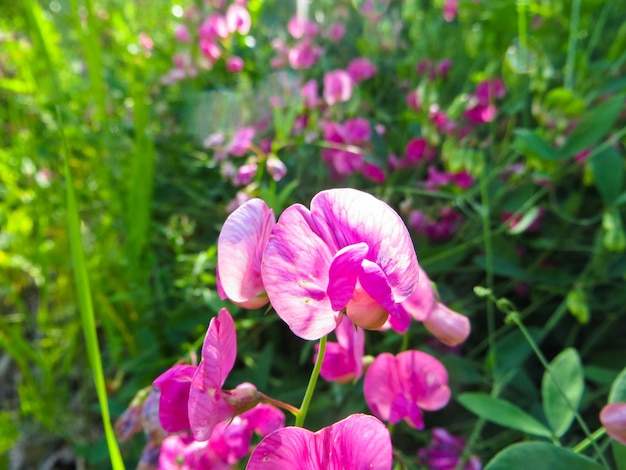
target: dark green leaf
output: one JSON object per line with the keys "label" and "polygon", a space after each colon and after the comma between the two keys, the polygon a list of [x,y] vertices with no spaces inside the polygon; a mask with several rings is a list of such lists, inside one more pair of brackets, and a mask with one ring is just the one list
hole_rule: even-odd
{"label": "dark green leaf", "polygon": [[600,104],[582,116],[578,124],[574,129],[559,152],[560,157],[565,158],[573,156],[598,142],[602,138],[609,134],[623,107],[624,99],[624,95],[617,95]]}
{"label": "dark green leaf", "polygon": [[529,129],[517,129],[515,132],[516,137],[513,146],[521,153],[525,155],[529,153],[537,156],[545,160],[555,160],[561,158],[559,154],[553,149],[538,135],[533,131]]}
{"label": "dark green leaf", "polygon": [[540,422],[524,411],[506,400],[492,397],[484,393],[462,393],[457,399],[461,405],[480,417],[487,420],[508,428],[515,429],[530,434],[538,436],[549,437],[552,435],[551,431]]}
{"label": "dark green leaf", "polygon": [[528,469],[537,470],[604,470],[603,466],[584,456],[577,454],[570,450],[562,447],[557,447],[551,444],[543,442],[526,442],[509,446],[495,456],[488,464],[484,470],[524,470]]}
{"label": "dark green leaf", "polygon": [[603,150],[592,157],[589,162],[594,176],[594,182],[603,199],[605,204],[609,205],[615,202],[622,191],[624,178],[624,163],[622,155],[612,146],[608,146]]}

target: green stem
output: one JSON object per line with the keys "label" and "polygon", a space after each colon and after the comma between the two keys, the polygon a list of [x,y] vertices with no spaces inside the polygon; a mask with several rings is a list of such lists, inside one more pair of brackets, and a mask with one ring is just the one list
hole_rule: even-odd
{"label": "green stem", "polygon": [[296,427],[302,427],[312,398],[317,380],[319,376],[325,353],[327,339],[326,335],[320,339],[318,355],[302,402],[299,413],[297,414],[295,424]]}
{"label": "green stem", "polygon": [[569,29],[569,33],[568,46],[564,78],[564,88],[569,89],[574,89],[574,74],[576,58],[577,42],[577,38],[579,26],[581,0],[573,0],[572,5]]}
{"label": "green stem", "polygon": [[297,408],[289,404],[273,398],[266,395],[262,393],[260,393],[263,402],[291,412],[294,416],[298,417],[301,413],[300,409]]}
{"label": "green stem", "polygon": [[592,435],[586,438],[578,444],[572,449],[576,453],[581,453],[585,451],[592,443],[594,443],[605,435],[606,431],[603,426],[595,431]]}

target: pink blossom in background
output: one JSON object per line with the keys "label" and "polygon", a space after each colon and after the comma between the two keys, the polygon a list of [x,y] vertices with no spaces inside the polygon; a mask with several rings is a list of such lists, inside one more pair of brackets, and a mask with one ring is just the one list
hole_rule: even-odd
{"label": "pink blossom in background", "polygon": [[429,119],[435,126],[439,131],[445,134],[449,134],[455,131],[457,126],[455,122],[449,119],[445,111],[440,109],[439,104],[432,104],[429,108]]}
{"label": "pink blossom in background", "polygon": [[226,23],[227,29],[230,34],[237,32],[240,34],[245,35],[250,31],[251,25],[251,17],[246,7],[238,4],[231,4],[226,13]]}
{"label": "pink blossom in background", "polygon": [[372,416],[361,414],[355,414],[314,433],[303,428],[287,427],[274,432],[265,437],[252,453],[246,469],[255,470],[335,470],[352,469],[391,470],[393,461],[391,438],[384,424]]}
{"label": "pink blossom in background", "polygon": [[425,183],[426,190],[436,190],[443,186],[447,186],[451,185],[456,186],[462,189],[467,189],[472,186],[474,179],[465,169],[457,173],[453,172],[440,172],[433,164],[428,169],[428,178]]}
{"label": "pink blossom in background", "polygon": [[316,22],[307,19],[294,16],[289,20],[287,28],[291,36],[295,39],[300,39],[304,37],[311,38],[315,37],[318,33],[319,28]]}
{"label": "pink blossom in background", "polygon": [[217,269],[220,279],[220,285],[225,295],[233,302],[245,308],[258,308],[266,304],[268,300],[261,274],[262,254],[275,223],[274,212],[260,199],[252,199],[235,210],[226,220],[218,237],[217,250]]}
{"label": "pink blossom in background", "polygon": [[201,25],[198,31],[200,39],[203,40],[213,41],[218,38],[223,39],[227,38],[229,35],[226,19],[221,15],[217,13],[212,13]]}
{"label": "pink blossom in background", "polygon": [[203,55],[208,59],[210,63],[214,63],[220,58],[222,53],[220,48],[218,44],[212,39],[201,39],[199,45],[200,50]]}
{"label": "pink blossom in background", "polygon": [[600,417],[600,421],[605,428],[608,435],[613,439],[626,447],[626,403],[611,403],[613,404],[608,404],[601,410]]}
{"label": "pink blossom in background", "polygon": [[379,328],[388,318],[398,331],[406,331],[411,319],[401,306],[401,302],[411,295],[417,284],[417,260],[411,239],[404,224],[396,212],[383,202],[366,193],[352,189],[343,188],[322,191],[312,199],[310,211],[300,204],[292,205],[282,213],[268,240],[262,259],[262,278],[271,303],[277,313],[296,335],[306,340],[315,340],[333,331],[341,320],[343,310],[357,326],[372,329]]}
{"label": "pink blossom in background", "polygon": [[357,83],[370,78],[376,74],[377,70],[373,63],[369,59],[365,58],[357,58],[350,61],[347,68],[347,72],[353,80],[353,81]]}
{"label": "pink blossom in background", "polygon": [[463,115],[465,118],[473,123],[478,124],[488,123],[494,121],[497,114],[497,109],[495,105],[491,104],[481,104],[479,103],[472,106],[465,111]]}
{"label": "pink blossom in background", "polygon": [[[320,373],[323,378],[328,381],[334,381],[340,383],[346,383],[360,378],[363,372],[363,362],[365,338],[365,334],[363,329],[354,325],[348,318],[344,317],[335,330],[335,335],[338,342],[327,342],[325,354]],[[314,358],[316,362],[319,349],[319,343],[315,347],[316,352]]]}
{"label": "pink blossom in background", "polygon": [[366,162],[363,166],[362,171],[363,176],[368,179],[374,182],[379,184],[383,184],[386,179],[386,175],[384,171],[380,166],[370,163]]}
{"label": "pink blossom in background", "polygon": [[323,94],[325,102],[331,106],[338,103],[346,102],[351,98],[353,90],[353,83],[352,79],[347,71],[338,69],[325,74],[323,80]]}
{"label": "pink blossom in background", "polygon": [[250,183],[256,174],[258,167],[257,163],[251,162],[253,163],[247,163],[239,167],[233,180],[233,184],[237,186],[244,186]]}
{"label": "pink blossom in background", "polygon": [[327,34],[328,38],[333,42],[340,42],[344,36],[346,31],[345,25],[343,23],[335,22],[330,25],[328,29]]}
{"label": "pink blossom in background", "polygon": [[459,0],[445,0],[443,8],[443,15],[446,22],[453,22],[456,17],[458,13],[459,4]]}
{"label": "pink blossom in background", "polygon": [[252,145],[252,139],[254,138],[255,132],[254,127],[248,126],[244,126],[237,130],[231,142],[228,147],[228,153],[234,156],[240,157],[247,155]]}
{"label": "pink blossom in background", "polygon": [[[229,203],[225,209],[226,213],[230,214],[247,202],[254,198],[247,192],[243,190],[238,191],[234,199]],[[221,287],[218,283],[218,291]]]}
{"label": "pink blossom in background", "polygon": [[503,81],[499,78],[493,78],[495,79],[486,80],[479,82],[476,87],[475,95],[478,99],[480,103],[486,103],[490,102],[494,100],[503,98],[506,94],[506,88]]}
{"label": "pink blossom in background", "polygon": [[418,165],[424,162],[430,161],[434,156],[434,149],[430,147],[425,139],[421,137],[412,139],[408,142],[405,148],[405,156],[401,163],[401,167],[406,167]]}
{"label": "pink blossom in background", "polygon": [[434,67],[433,61],[429,59],[421,59],[416,66],[416,74],[419,75],[427,75],[431,74]]}
{"label": "pink blossom in background", "polygon": [[[431,470],[455,470],[461,461],[462,455],[466,445],[466,441],[464,438],[451,435],[449,432],[442,428],[433,428],[431,431],[431,442],[428,447],[419,450],[418,455],[422,464]],[[462,470],[482,470],[482,464],[479,458],[475,456],[471,456],[464,466]]]}
{"label": "pink blossom in background", "polygon": [[311,79],[304,84],[301,90],[301,95],[304,100],[304,106],[308,108],[313,108],[317,107],[319,103],[319,99],[318,88],[317,83],[315,79]]}
{"label": "pink blossom in background", "polygon": [[470,322],[468,318],[452,310],[442,303],[437,302],[426,320],[424,320],[424,325],[430,333],[447,346],[454,347],[459,345],[466,341],[470,333],[471,329]]}
{"label": "pink blossom in background", "polygon": [[180,42],[185,43],[190,43],[191,41],[191,36],[186,26],[181,24],[182,25],[178,25],[175,31],[175,39]]}
{"label": "pink blossom in background", "polygon": [[317,63],[322,52],[321,48],[313,45],[310,39],[306,38],[291,48],[288,52],[287,56],[289,64],[293,69],[297,70],[308,69]]}
{"label": "pink blossom in background", "polygon": [[244,62],[242,58],[237,56],[232,56],[227,59],[226,64],[226,70],[232,73],[238,73],[242,71],[244,67]]}
{"label": "pink blossom in background", "polygon": [[204,468],[218,470],[228,470],[233,466],[225,462],[213,451],[208,441],[202,442],[195,441],[189,434],[179,434],[166,437],[162,442],[158,459],[159,470],[192,470]]}
{"label": "pink blossom in background", "polygon": [[448,386],[448,376],[445,367],[435,358],[421,351],[409,350],[394,356],[388,353],[379,354],[370,366],[365,376],[364,385],[364,391],[365,399],[369,407],[376,416],[392,424],[405,420],[409,425],[418,429],[423,429],[423,418],[422,409],[430,411],[441,409],[448,403],[450,396],[450,390]]}
{"label": "pink blossom in background", "polygon": [[268,172],[274,181],[280,181],[287,173],[287,168],[283,162],[279,158],[274,155],[270,155],[266,161],[266,168]]}
{"label": "pink blossom in background", "polygon": [[321,122],[323,135],[325,141],[342,146],[353,146],[354,150],[348,148],[344,149],[338,148],[326,148],[322,149],[322,156],[323,160],[329,167],[332,178],[338,180],[357,171],[362,171],[364,164],[363,156],[359,147],[371,138],[371,129],[368,121],[362,118],[348,119],[344,124],[329,121]]}
{"label": "pink blossom in background", "polygon": [[430,280],[425,271],[420,267],[418,267],[418,282],[417,287],[413,294],[403,302],[403,306],[415,321],[422,322],[428,319],[436,303],[436,297]]}
{"label": "pink blossom in background", "polygon": [[437,63],[436,68],[436,73],[437,77],[442,78],[446,78],[450,69],[452,66],[452,61],[449,59],[443,59]]}
{"label": "pink blossom in background", "polygon": [[496,99],[500,99],[504,97],[506,93],[506,89],[503,81],[498,78],[485,80],[477,84],[475,92],[471,95],[468,107],[464,114],[464,117],[475,124],[479,124],[491,122],[496,118],[498,110],[494,103]]}
{"label": "pink blossom in background", "polygon": [[419,89],[416,88],[408,93],[405,100],[408,107],[415,110],[420,110],[421,108],[421,102],[419,94]]}
{"label": "pink blossom in background", "polygon": [[270,66],[273,68],[279,68],[284,66],[288,63],[288,59],[289,49],[285,41],[279,38],[277,38],[271,41],[271,47],[276,51],[278,55],[271,58],[270,61]]}

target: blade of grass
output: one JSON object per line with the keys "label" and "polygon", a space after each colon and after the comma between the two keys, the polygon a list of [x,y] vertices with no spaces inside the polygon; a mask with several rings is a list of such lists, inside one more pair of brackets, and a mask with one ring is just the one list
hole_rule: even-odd
{"label": "blade of grass", "polygon": [[66,193],[67,218],[71,255],[78,298],[81,321],[86,343],[88,356],[99,402],[111,464],[114,470],[124,470],[124,465],[111,424],[104,375],[97,334],[90,287],[86,264],[83,249],[78,210],[69,162],[69,147],[63,131],[63,126],[60,113],[57,108],[57,114],[59,121],[60,136],[62,140]]}

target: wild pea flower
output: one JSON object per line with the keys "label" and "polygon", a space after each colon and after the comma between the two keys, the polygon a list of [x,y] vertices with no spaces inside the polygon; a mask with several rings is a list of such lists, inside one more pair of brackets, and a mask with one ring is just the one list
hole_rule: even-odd
{"label": "wild pea flower", "polygon": [[224,39],[229,36],[228,26],[225,18],[221,15],[217,13],[212,13],[201,25],[198,31],[200,39],[212,41],[218,38]]}
{"label": "wild pea flower", "polygon": [[181,24],[176,28],[175,33],[175,39],[182,43],[190,43],[191,41],[191,36],[186,26]]}
{"label": "wild pea flower", "polygon": [[376,183],[380,184],[384,183],[386,179],[386,175],[383,169],[379,166],[372,163],[365,162],[363,166],[362,171],[363,176],[368,179],[373,181]]}
{"label": "wild pea flower", "polygon": [[197,367],[190,365],[175,365],[159,376],[152,384],[160,391],[159,412],[159,418],[162,426],[168,432],[173,433],[189,429],[190,427],[188,412],[189,393],[193,377],[196,372]]}
{"label": "wild pea flower", "polygon": [[238,169],[233,181],[236,186],[244,186],[250,183],[256,174],[258,167],[257,162],[251,162],[243,165]]}
{"label": "wild pea flower", "polygon": [[326,103],[331,106],[338,103],[346,102],[351,98],[353,90],[353,82],[349,72],[339,69],[325,73],[323,80],[323,95]]}
{"label": "wild pea flower", "polygon": [[601,410],[600,417],[600,421],[605,428],[608,435],[613,439],[626,447],[626,403],[613,403],[607,405]]}
{"label": "wild pea flower", "polygon": [[292,205],[282,213],[268,240],[262,259],[262,278],[271,303],[277,313],[298,337],[309,340],[318,339],[334,330],[339,323],[343,311],[358,326],[371,329],[379,328],[387,319],[400,331],[406,331],[411,319],[400,304],[413,293],[417,284],[417,260],[411,239],[404,224],[396,212],[383,202],[366,193],[347,188],[322,191],[312,199],[310,210],[299,204]]}
{"label": "wild pea flower", "polygon": [[384,353],[377,356],[366,373],[364,381],[364,391],[365,399],[369,407],[375,415],[391,424],[404,420],[410,425],[418,429],[423,429],[423,418],[422,409],[431,411],[441,409],[448,403],[450,396],[450,390],[448,386],[448,376],[445,368],[437,359],[421,351],[409,350],[394,356],[389,353]]}
{"label": "wild pea flower", "polygon": [[272,154],[266,159],[266,168],[268,172],[271,176],[274,181],[280,181],[287,173],[287,168],[285,164],[277,157]]}
{"label": "wild pea flower", "polygon": [[392,470],[392,447],[390,435],[383,423],[374,417],[362,414],[355,414],[314,433],[303,428],[291,427],[282,428],[270,434],[263,439],[253,452],[246,468],[252,470],[290,470],[294,469],[307,470],[337,470],[348,469],[363,470],[367,469],[382,470]]}
{"label": "wild pea flower", "polygon": [[319,103],[319,99],[317,83],[315,79],[311,79],[304,84],[301,90],[301,95],[304,100],[304,106],[308,108],[313,108],[317,107]]}
{"label": "wild pea flower", "polygon": [[314,46],[312,42],[309,38],[305,38],[289,50],[287,56],[289,64],[295,70],[307,69],[316,64],[323,51],[319,46]]}
{"label": "wild pea flower", "polygon": [[228,32],[232,34],[236,32],[245,36],[250,31],[251,23],[251,18],[249,12],[244,6],[237,4],[231,4],[226,13],[226,23]]}
{"label": "wild pea flower", "polygon": [[218,237],[217,252],[217,271],[219,275],[219,285],[227,297],[236,304],[246,308],[254,309],[265,305],[268,301],[263,281],[261,277],[261,264],[263,251],[275,224],[274,212],[261,199],[252,199],[245,203],[233,212],[226,220]]}
{"label": "wild pea flower", "polygon": [[287,27],[289,34],[295,39],[300,39],[304,37],[308,37],[310,38],[315,37],[318,33],[319,28],[316,22],[307,19],[302,17],[297,16],[293,16],[289,21]]}
{"label": "wild pea flower", "polygon": [[421,100],[419,88],[417,88],[407,93],[405,100],[408,107],[416,111],[421,109]]}
{"label": "wild pea flower", "polygon": [[397,162],[398,167],[401,168],[411,167],[432,159],[434,155],[434,149],[432,149],[424,138],[421,137],[410,140],[407,144],[405,150],[405,157],[401,160]]}
{"label": "wild pea flower", "polygon": [[232,73],[237,73],[242,71],[244,67],[244,62],[242,58],[237,56],[232,56],[234,57],[229,57],[226,62],[226,70]]}
{"label": "wild pea flower", "polygon": [[[422,464],[431,470],[454,470],[460,462],[463,451],[466,445],[466,440],[461,437],[457,437],[452,435],[442,428],[433,428],[431,432],[432,439],[429,446],[419,450],[418,455]],[[472,455],[463,468],[463,470],[482,470],[482,465],[480,459]]]}
{"label": "wild pea flower", "polygon": [[344,37],[346,29],[344,23],[335,22],[330,25],[328,29],[327,34],[328,38],[333,42],[339,42]]}
{"label": "wild pea flower", "polygon": [[486,80],[477,84],[475,92],[471,95],[468,109],[464,112],[464,117],[475,124],[479,124],[491,122],[495,119],[498,111],[494,103],[496,99],[500,99],[504,97],[506,93],[506,89],[503,81],[498,78]]}
{"label": "wild pea flower", "polygon": [[347,67],[347,72],[356,84],[364,80],[372,77],[376,74],[377,70],[373,63],[369,59],[365,58],[357,58],[350,61]]}
{"label": "wild pea flower", "polygon": [[[334,381],[340,383],[346,383],[360,378],[363,372],[363,362],[365,335],[363,329],[354,325],[348,318],[343,318],[341,322],[335,330],[337,342],[327,342],[326,349],[320,373],[323,378],[328,381]],[[316,343],[316,353],[314,358],[314,362],[316,361],[319,347]]]}
{"label": "wild pea flower", "polygon": [[[323,137],[327,142],[339,144],[343,146],[352,146],[357,147],[368,141],[371,137],[371,129],[368,121],[362,118],[348,119],[344,124],[342,124],[330,121],[322,123]],[[333,148],[326,148],[322,150],[322,158],[329,166],[333,179],[340,179],[355,172],[363,169],[364,162],[363,155],[359,152]]]}
{"label": "wild pea flower", "polygon": [[230,144],[229,143],[228,153],[234,156],[240,157],[247,155],[252,145],[252,139],[254,138],[255,132],[254,127],[248,126],[244,126],[237,130]]}
{"label": "wild pea flower", "polygon": [[446,22],[453,22],[456,17],[458,13],[459,4],[459,0],[445,0],[443,8],[443,15]]}

